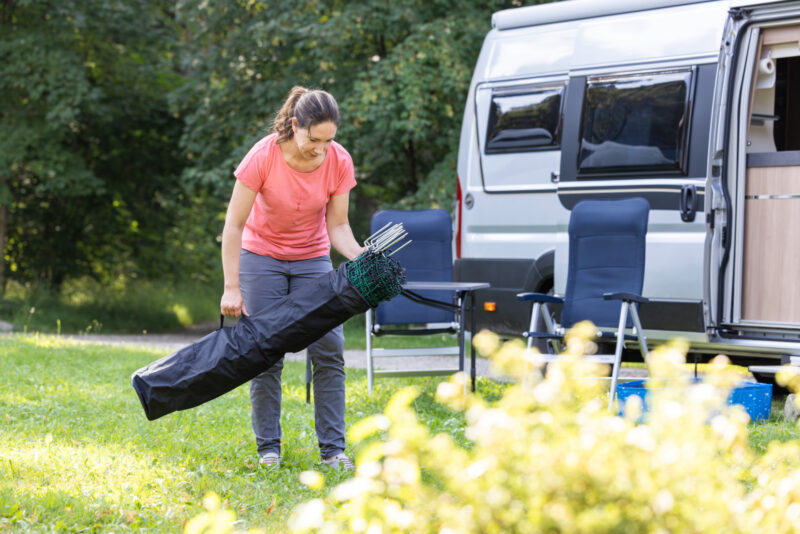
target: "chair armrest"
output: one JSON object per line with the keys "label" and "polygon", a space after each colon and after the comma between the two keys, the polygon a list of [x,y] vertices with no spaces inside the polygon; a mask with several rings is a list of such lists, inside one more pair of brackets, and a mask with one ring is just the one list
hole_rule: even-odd
{"label": "chair armrest", "polygon": [[649,302],[649,299],[633,293],[623,292],[616,293],[605,293],[603,296],[604,300],[619,300],[631,302],[635,302],[640,304]]}
{"label": "chair armrest", "polygon": [[531,301],[543,303],[564,303],[564,298],[546,294],[538,293],[524,292],[526,293],[519,293],[516,295],[519,300],[527,301]]}

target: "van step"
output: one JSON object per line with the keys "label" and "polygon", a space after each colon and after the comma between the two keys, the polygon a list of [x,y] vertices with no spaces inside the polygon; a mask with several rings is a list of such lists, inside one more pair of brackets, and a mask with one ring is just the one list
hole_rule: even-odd
{"label": "van step", "polygon": [[756,365],[754,366],[749,366],[748,369],[751,373],[774,374],[778,373],[785,368],[785,366],[779,365]]}
{"label": "van step", "polygon": [[788,366],[800,368],[800,356],[796,355],[792,355],[787,358],[785,355],[782,359],[783,365],[757,365],[749,366],[748,369],[751,373],[774,374],[779,372]]}

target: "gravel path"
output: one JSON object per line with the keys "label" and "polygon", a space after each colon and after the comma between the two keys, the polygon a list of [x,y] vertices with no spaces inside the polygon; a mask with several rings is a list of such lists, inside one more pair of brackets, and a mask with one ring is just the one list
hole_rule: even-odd
{"label": "gravel path", "polygon": [[[194,327],[184,332],[160,334],[127,335],[105,334],[75,335],[65,335],[64,338],[80,343],[104,344],[114,346],[142,346],[167,352],[175,351],[188,345],[214,330],[216,326]],[[406,369],[420,366],[428,368],[456,367],[458,358],[447,356],[430,356],[428,357],[398,357],[385,360],[381,362],[382,368],[391,369]],[[348,349],[345,353],[345,367],[362,369],[366,368],[366,350]],[[476,362],[477,376],[485,376],[489,370],[488,362],[480,357]],[[305,361],[306,350],[296,353],[290,353],[285,356],[288,361]]]}
{"label": "gravel path", "polygon": [[[159,334],[145,334],[125,335],[107,334],[65,335],[64,339],[69,339],[77,343],[105,344],[115,346],[135,346],[146,347],[158,350],[163,350],[165,354],[182,348],[213,331],[217,328],[218,324],[201,324],[182,332]],[[395,357],[382,359],[379,363],[380,367],[386,369],[434,368],[457,367],[457,360],[456,356],[430,356],[426,357]],[[366,350],[349,349],[345,351],[345,367],[350,368],[364,369],[366,365]],[[620,371],[620,376],[630,378],[643,378],[648,375],[645,369],[623,367]],[[488,360],[479,357],[476,362],[477,376],[493,376],[490,371]],[[287,354],[286,359],[290,361],[305,361],[305,351]],[[467,366],[469,366],[469,356],[467,356]]]}

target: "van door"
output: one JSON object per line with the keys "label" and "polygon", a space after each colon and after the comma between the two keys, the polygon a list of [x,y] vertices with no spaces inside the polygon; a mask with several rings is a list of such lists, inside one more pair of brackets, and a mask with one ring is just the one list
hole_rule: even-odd
{"label": "van door", "polygon": [[[569,209],[582,199],[612,199],[638,196],[648,200],[651,207],[643,294],[653,301],[641,308],[642,322],[654,341],[670,338],[675,331],[684,334],[695,332],[699,340],[705,330],[702,308],[705,234],[704,207],[710,110],[716,69],[714,63],[681,65],[672,62],[661,67],[652,64],[593,75],[571,76],[568,86],[558,199]],[[556,250],[556,261],[566,261],[566,251]],[[567,270],[557,265],[556,273]]]}
{"label": "van door", "polygon": [[720,61],[713,120],[711,164],[708,182],[709,239],[707,243],[709,321],[718,327],[721,336],[784,340],[795,340],[800,331],[800,284],[797,277],[800,259],[800,132],[796,126],[800,121],[800,2],[783,3],[730,10]]}

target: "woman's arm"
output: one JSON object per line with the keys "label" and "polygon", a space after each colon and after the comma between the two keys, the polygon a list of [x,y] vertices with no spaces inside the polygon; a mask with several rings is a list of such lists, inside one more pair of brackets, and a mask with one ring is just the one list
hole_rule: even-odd
{"label": "woman's arm", "polygon": [[244,226],[252,208],[257,193],[237,180],[234,186],[228,207],[222,237],[222,259],[224,278],[224,290],[220,304],[221,314],[228,316],[238,317],[242,314],[248,315],[241,292],[239,282],[239,264]]}
{"label": "woman's arm", "polygon": [[363,252],[364,248],[357,243],[350,226],[348,217],[349,207],[349,193],[346,193],[338,195],[332,196],[327,204],[326,213],[327,232],[332,245],[335,249],[349,260],[353,260]]}

